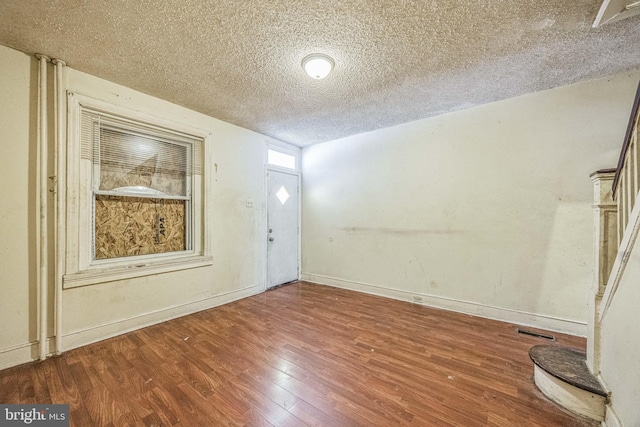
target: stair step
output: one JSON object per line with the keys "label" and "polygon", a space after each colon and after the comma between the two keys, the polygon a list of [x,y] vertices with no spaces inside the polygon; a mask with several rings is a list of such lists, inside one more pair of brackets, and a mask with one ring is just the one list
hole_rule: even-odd
{"label": "stair step", "polygon": [[589,370],[586,364],[586,353],[576,349],[565,347],[546,345],[539,345],[531,348],[529,354],[532,361],[546,372],[580,389],[605,397],[608,395],[597,379]]}
{"label": "stair step", "polygon": [[570,348],[550,345],[539,345],[531,348],[528,354],[535,365],[534,375],[535,383],[542,392],[553,401],[569,410],[592,419],[601,421],[604,417],[604,411],[608,395],[597,379],[589,370],[586,364],[586,352]]}

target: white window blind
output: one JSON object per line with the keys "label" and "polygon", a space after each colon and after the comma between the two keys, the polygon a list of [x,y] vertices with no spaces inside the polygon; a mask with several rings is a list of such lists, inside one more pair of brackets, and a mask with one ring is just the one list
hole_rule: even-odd
{"label": "white window blind", "polygon": [[85,110],[82,114],[82,157],[91,160],[93,164],[93,189],[96,194],[109,195],[129,195],[143,197],[188,199],[191,195],[190,177],[194,174],[202,174],[201,155],[202,149],[200,140],[189,136],[142,125],[99,113]]}

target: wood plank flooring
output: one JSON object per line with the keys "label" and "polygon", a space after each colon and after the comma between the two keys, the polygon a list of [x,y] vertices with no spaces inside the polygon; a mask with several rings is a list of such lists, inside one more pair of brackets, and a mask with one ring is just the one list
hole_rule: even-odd
{"label": "wood plank flooring", "polygon": [[[0,403],[68,403],[71,407],[71,426],[480,426],[590,426],[596,424],[575,418],[544,398],[532,382],[533,366],[527,354],[529,347],[548,341],[516,333],[514,325],[329,287],[300,282],[229,304],[157,325],[68,352],[59,357],[0,371]],[[557,344],[585,348],[584,339],[556,334]]]}

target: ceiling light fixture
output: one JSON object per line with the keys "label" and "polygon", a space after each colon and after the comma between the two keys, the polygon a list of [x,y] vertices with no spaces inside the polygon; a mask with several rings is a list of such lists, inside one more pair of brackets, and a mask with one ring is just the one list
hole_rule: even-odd
{"label": "ceiling light fixture", "polygon": [[323,79],[329,75],[333,68],[335,64],[332,58],[326,55],[317,53],[308,55],[302,60],[302,66],[303,68],[309,76],[315,79]]}

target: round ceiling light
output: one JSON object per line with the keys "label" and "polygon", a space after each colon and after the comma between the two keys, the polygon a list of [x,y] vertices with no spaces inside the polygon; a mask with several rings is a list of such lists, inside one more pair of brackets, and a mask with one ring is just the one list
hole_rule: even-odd
{"label": "round ceiling light", "polygon": [[334,62],[332,58],[326,55],[322,54],[311,54],[302,59],[302,66],[303,68],[309,76],[315,79],[323,79],[329,75],[332,70],[334,66]]}

